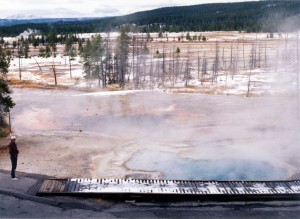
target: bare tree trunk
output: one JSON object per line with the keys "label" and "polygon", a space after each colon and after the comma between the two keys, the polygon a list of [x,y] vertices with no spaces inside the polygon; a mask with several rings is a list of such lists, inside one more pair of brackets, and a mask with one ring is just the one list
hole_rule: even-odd
{"label": "bare tree trunk", "polygon": [[21,80],[22,79],[22,75],[21,64],[21,58],[19,54],[19,79]]}
{"label": "bare tree trunk", "polygon": [[234,55],[233,52],[233,43],[232,41],[231,50],[231,57],[230,66],[232,81],[234,79],[235,71],[235,58],[232,56]]}
{"label": "bare tree trunk", "polygon": [[188,87],[188,83],[190,78],[190,52],[188,47],[188,53],[187,51],[188,55],[187,58],[185,71],[184,73],[185,87]]}
{"label": "bare tree trunk", "polygon": [[[257,67],[257,37],[256,38],[256,39],[254,51],[254,63],[253,61],[254,65],[254,68],[252,69],[256,69]],[[256,32],[256,37],[257,35],[257,34]]]}
{"label": "bare tree trunk", "polygon": [[248,82],[247,88],[247,92],[246,96],[249,97],[250,93],[251,77],[252,70],[250,69],[249,73]]}
{"label": "bare tree trunk", "polygon": [[252,47],[250,59],[250,69],[249,73],[248,78],[247,93],[246,96],[249,97],[250,91],[251,79],[251,75],[252,71],[255,67],[255,62],[256,62],[255,58],[256,52],[256,48],[255,50],[256,44],[255,46],[253,42]]}
{"label": "bare tree trunk", "polygon": [[41,67],[34,56],[33,57],[39,68],[42,74],[43,74]]}
{"label": "bare tree trunk", "polygon": [[225,87],[227,87],[227,83],[228,75],[228,71],[226,70],[225,83]]}
{"label": "bare tree trunk", "polygon": [[201,80],[201,84],[202,86],[205,78],[206,73],[207,75],[207,61],[205,56],[205,52],[204,52],[203,56],[202,69]]}
{"label": "bare tree trunk", "polygon": [[213,69],[212,83],[212,85],[215,80],[216,84],[218,83],[219,66],[220,65],[219,50],[219,42],[217,41],[216,40],[215,56],[215,60],[213,66],[214,66]]}
{"label": "bare tree trunk", "polygon": [[152,45],[151,43],[150,54],[151,57],[149,70],[150,84],[150,88],[152,91],[153,87],[153,52]]}
{"label": "bare tree trunk", "polygon": [[238,70],[239,66],[239,54],[240,48],[239,50],[240,46],[238,42],[236,49],[235,60],[235,69]]}
{"label": "bare tree trunk", "polygon": [[57,76],[55,67],[55,63],[53,59],[53,63],[52,67],[54,76],[55,85],[57,88]]}
{"label": "bare tree trunk", "polygon": [[276,55],[275,67],[275,71],[278,72],[278,68],[279,56],[279,50],[277,46]]}
{"label": "bare tree trunk", "polygon": [[198,54],[197,67],[197,73],[198,81],[200,78],[200,64],[201,66],[200,59],[200,53],[198,50]]}
{"label": "bare tree trunk", "polygon": [[237,46],[235,60],[235,71],[238,71],[239,63],[239,44],[238,42]]}
{"label": "bare tree trunk", "polygon": [[162,69],[162,86],[164,89],[165,83],[165,65],[166,67],[165,60],[165,46],[163,50],[163,54]]}
{"label": "bare tree trunk", "polygon": [[225,49],[223,46],[222,59],[222,67],[225,71],[226,67],[224,69],[225,57]]}
{"label": "bare tree trunk", "polygon": [[169,49],[169,59],[168,66],[169,64],[168,75],[168,81],[171,83],[172,82],[173,68],[174,65],[173,64],[174,52],[173,54],[172,49]]}
{"label": "bare tree trunk", "polygon": [[71,59],[69,55],[69,64],[70,76],[71,80],[72,78],[72,68]]}
{"label": "bare tree trunk", "polygon": [[244,39],[244,35],[243,33],[243,60],[244,70],[246,68],[245,61],[245,48],[244,47],[245,47],[244,43],[245,45]]}
{"label": "bare tree trunk", "polygon": [[233,62],[233,43],[232,41],[231,48],[230,63],[230,69],[232,77],[233,80],[233,74],[234,76],[233,71],[233,67],[234,69]]}
{"label": "bare tree trunk", "polygon": [[259,43],[258,48],[258,68],[262,67],[261,66],[260,64],[261,62],[261,46]]}
{"label": "bare tree trunk", "polygon": [[233,41],[231,45],[231,49],[230,62],[230,66],[232,66],[233,62]]}
{"label": "bare tree trunk", "polygon": [[265,41],[265,68],[267,68],[267,43]]}
{"label": "bare tree trunk", "polygon": [[172,58],[172,85],[174,88],[175,84],[175,46],[173,47],[174,49],[173,48]]}
{"label": "bare tree trunk", "polygon": [[160,77],[160,61],[158,60],[156,60],[156,70],[155,73],[156,71],[155,80],[156,78],[155,82],[156,80],[159,85]]}

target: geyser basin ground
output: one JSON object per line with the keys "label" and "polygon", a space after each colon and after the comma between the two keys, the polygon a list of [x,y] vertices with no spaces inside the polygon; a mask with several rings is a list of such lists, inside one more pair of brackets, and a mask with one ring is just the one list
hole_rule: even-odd
{"label": "geyser basin ground", "polygon": [[[160,92],[135,92],[104,93],[86,93],[69,90],[63,91],[50,90],[14,89],[13,97],[16,102],[16,107],[11,111],[13,130],[17,134],[20,151],[18,171],[42,174],[59,177],[104,178],[120,178],[128,176],[145,176],[153,178],[174,177],[182,179],[193,177],[212,177],[216,179],[228,179],[233,177],[230,170],[236,162],[240,162],[239,177],[254,180],[265,175],[271,179],[284,179],[298,171],[300,166],[299,143],[299,129],[295,121],[295,110],[296,102],[294,98],[289,96],[277,97],[250,97],[218,96],[194,94],[171,94]],[[196,171],[212,168],[222,168],[224,169],[213,176],[209,172],[205,175],[201,175]],[[10,170],[10,159],[0,159],[0,164],[3,169]],[[157,161],[158,155],[164,155],[164,159],[170,163],[168,167]],[[179,175],[168,175],[173,167]]]}

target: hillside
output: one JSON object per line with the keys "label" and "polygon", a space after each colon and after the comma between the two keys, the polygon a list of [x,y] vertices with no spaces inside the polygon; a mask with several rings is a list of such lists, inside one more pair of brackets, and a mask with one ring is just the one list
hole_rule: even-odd
{"label": "hillside", "polygon": [[0,35],[7,36],[17,35],[25,30],[29,28],[39,30],[43,33],[55,32],[60,33],[81,33],[105,31],[113,29],[117,29],[120,25],[129,23],[138,26],[140,31],[146,32],[163,31],[177,32],[184,31],[224,31],[241,30],[250,32],[261,31],[281,31],[292,30],[299,27],[300,1],[260,1],[256,2],[224,3],[193,5],[194,6],[172,7],[163,8],[135,13],[124,16],[100,19],[84,20],[62,20],[52,23],[35,23],[28,21],[30,23],[1,27],[0,30]]}
{"label": "hillside", "polygon": [[90,20],[94,20],[96,18],[26,18],[26,16],[23,20],[23,18],[16,18],[12,17],[14,18],[2,19],[0,19],[0,27],[3,26],[11,26],[23,24],[31,24],[29,23],[36,24],[48,24],[62,22],[78,22]]}

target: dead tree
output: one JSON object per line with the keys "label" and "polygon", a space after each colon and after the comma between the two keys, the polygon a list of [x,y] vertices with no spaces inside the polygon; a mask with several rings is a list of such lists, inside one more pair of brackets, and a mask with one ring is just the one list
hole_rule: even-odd
{"label": "dead tree", "polygon": [[232,41],[231,48],[230,62],[230,66],[232,81],[234,77],[234,71],[235,73],[234,67],[234,63],[233,59],[234,61],[233,52],[233,43]]}
{"label": "dead tree", "polygon": [[245,47],[244,34],[243,35],[243,61],[244,69],[246,69],[245,60]]}
{"label": "dead tree", "polygon": [[197,75],[198,81],[200,78],[200,68],[201,64],[200,57],[200,53],[198,50],[197,64]]}
{"label": "dead tree", "polygon": [[67,38],[66,41],[65,45],[64,52],[66,56],[69,56],[69,65],[70,77],[72,80],[72,65],[71,61],[75,59],[74,58],[76,55],[76,51],[74,46],[73,45],[73,37],[71,36]]}
{"label": "dead tree", "polygon": [[151,43],[150,51],[150,55],[151,59],[150,60],[149,75],[149,81],[150,79],[149,83],[151,84],[149,84],[151,91],[154,87],[153,82],[153,50],[152,45]]}
{"label": "dead tree", "polygon": [[202,86],[205,79],[205,77],[207,73],[207,60],[205,56],[205,52],[204,51],[202,66],[201,82],[201,84]]}
{"label": "dead tree", "polygon": [[22,57],[24,53],[24,48],[23,43],[20,42],[22,41],[18,41],[18,42],[17,46],[18,44],[17,50],[18,48],[18,55],[19,71],[19,79],[22,80],[22,67],[21,69],[22,63]]}
{"label": "dead tree", "polygon": [[236,49],[236,51],[233,63],[232,77],[233,79],[233,77],[236,73],[238,69],[239,65],[239,44],[237,44]]}
{"label": "dead tree", "polygon": [[168,75],[168,79],[170,83],[172,82],[172,78],[174,69],[174,54],[172,49],[169,49],[169,58],[168,65],[169,63]]}
{"label": "dead tree", "polygon": [[22,80],[22,71],[21,67],[22,63],[21,65],[22,61],[20,55],[19,56],[19,79]]}
{"label": "dead tree", "polygon": [[261,46],[262,45],[258,44],[258,68],[262,67],[261,66]]}
{"label": "dead tree", "polygon": [[232,66],[233,62],[233,43],[232,41],[231,48],[230,61],[230,68]]}
{"label": "dead tree", "polygon": [[175,68],[174,74],[174,78],[173,81],[174,79],[174,84],[177,83],[179,75],[180,75],[180,50],[181,49],[177,48],[176,53]]}
{"label": "dead tree", "polygon": [[174,88],[175,84],[175,46],[173,47],[172,58],[172,80],[171,78],[172,82],[172,85]]}
{"label": "dead tree", "polygon": [[35,57],[33,57],[39,68],[41,73],[43,74],[41,67],[37,61]]}
{"label": "dead tree", "polygon": [[53,58],[53,63],[52,67],[54,76],[55,86],[56,88],[57,86],[57,76],[56,72],[54,59]]}
{"label": "dead tree", "polygon": [[267,68],[267,43],[265,41],[265,68]]}
{"label": "dead tree", "polygon": [[162,57],[163,61],[162,59],[162,74],[161,76],[162,86],[164,89],[165,83],[166,68],[166,64],[165,51],[165,45],[164,47]]}
{"label": "dead tree", "polygon": [[277,46],[276,53],[275,68],[275,71],[278,72],[278,68],[279,56],[279,49]]}
{"label": "dead tree", "polygon": [[184,74],[184,78],[183,78],[185,82],[185,87],[189,86],[188,85],[189,79],[191,78],[190,71],[191,66],[190,55],[189,48],[188,50],[188,54],[187,58],[186,63]]}
{"label": "dead tree", "polygon": [[222,67],[225,71],[226,70],[226,66],[225,53],[225,49],[223,46],[222,59]]}
{"label": "dead tree", "polygon": [[255,53],[256,53],[255,49],[255,45],[253,43],[250,57],[250,64],[249,62],[250,68],[248,77],[247,92],[246,96],[249,97],[250,93],[251,79],[252,70],[255,68],[255,61],[256,63],[255,57]]}
{"label": "dead tree", "polygon": [[160,61],[158,58],[156,61],[156,72],[155,70],[156,74],[154,77],[155,77],[155,78],[154,82],[155,80],[158,84],[159,86],[160,76]]}
{"label": "dead tree", "polygon": [[215,50],[215,59],[213,65],[213,73],[211,83],[212,84],[213,84],[214,80],[216,84],[217,82],[219,67],[219,45],[218,41],[216,41]]}

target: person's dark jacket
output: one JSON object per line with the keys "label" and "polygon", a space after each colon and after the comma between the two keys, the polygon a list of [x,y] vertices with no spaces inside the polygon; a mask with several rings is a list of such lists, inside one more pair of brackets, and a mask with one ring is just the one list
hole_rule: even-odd
{"label": "person's dark jacket", "polygon": [[10,142],[9,147],[9,154],[12,156],[17,157],[19,152],[17,148],[17,146],[15,142]]}

